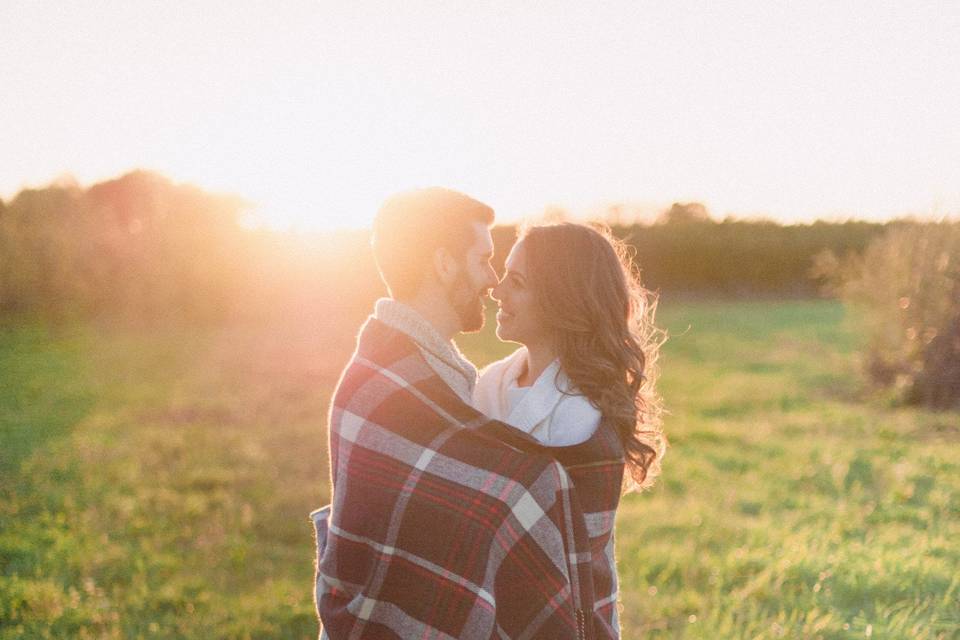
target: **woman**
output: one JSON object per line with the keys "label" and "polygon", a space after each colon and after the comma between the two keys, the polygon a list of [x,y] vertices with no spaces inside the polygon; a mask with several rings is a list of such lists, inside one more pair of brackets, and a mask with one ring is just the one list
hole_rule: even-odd
{"label": "woman", "polygon": [[498,302],[497,335],[502,340],[523,344],[511,355],[484,368],[474,394],[474,405],[483,413],[525,431],[548,447],[548,452],[565,465],[580,497],[591,542],[595,602],[593,625],[597,637],[619,638],[613,524],[621,492],[648,487],[658,473],[666,442],[660,427],[661,402],[655,390],[656,361],[663,334],[652,324],[657,299],[642,287],[623,245],[608,233],[581,224],[566,224],[530,227],[522,233],[506,261],[506,273],[491,295]]}

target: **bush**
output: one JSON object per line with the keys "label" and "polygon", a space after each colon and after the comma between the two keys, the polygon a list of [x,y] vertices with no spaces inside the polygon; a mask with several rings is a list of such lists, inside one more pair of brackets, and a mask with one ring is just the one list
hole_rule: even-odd
{"label": "bush", "polygon": [[878,387],[895,389],[904,402],[936,408],[960,408],[960,223],[902,223],[892,226],[885,235],[873,241],[862,255],[838,260],[833,254],[825,253],[818,258],[816,270],[826,276],[830,289],[850,306],[865,339],[864,364],[870,379]]}
{"label": "bush", "polygon": [[383,288],[377,276],[366,232],[302,235],[247,230],[239,223],[248,205],[236,196],[212,194],[146,171],[136,171],[85,189],[69,184],[22,190],[10,203],[0,206],[0,321],[30,317],[62,322],[93,317],[153,325],[158,323],[219,324],[229,321],[274,321],[295,316],[308,316],[325,327],[345,316],[360,323]]}

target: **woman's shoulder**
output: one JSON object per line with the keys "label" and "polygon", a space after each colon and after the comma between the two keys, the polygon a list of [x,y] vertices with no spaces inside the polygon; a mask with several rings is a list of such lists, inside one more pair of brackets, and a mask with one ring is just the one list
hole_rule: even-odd
{"label": "woman's shoulder", "polygon": [[554,418],[567,422],[592,421],[599,422],[602,417],[600,410],[596,408],[590,400],[581,394],[565,395],[559,400],[555,411]]}
{"label": "woman's shoulder", "polygon": [[602,413],[583,395],[565,395],[558,401],[551,417],[550,432],[551,445],[558,446],[567,446],[580,443],[590,438],[598,428],[602,420]]}
{"label": "woman's shoulder", "polygon": [[555,378],[555,388],[561,395],[557,408],[557,412],[570,419],[577,419],[586,420],[595,419],[599,422],[602,416],[600,411],[590,399],[586,397],[567,375],[561,367]]}

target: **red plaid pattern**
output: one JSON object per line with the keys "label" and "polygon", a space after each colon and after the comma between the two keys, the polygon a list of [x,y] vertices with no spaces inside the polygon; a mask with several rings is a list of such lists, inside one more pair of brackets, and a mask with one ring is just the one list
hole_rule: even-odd
{"label": "red plaid pattern", "polygon": [[461,400],[429,367],[410,337],[372,318],[361,331],[356,353],[342,375],[332,403],[329,428],[333,501],[324,540],[318,536],[317,609],[325,633],[333,640],[378,638],[431,639],[549,638],[557,639],[618,638],[612,530],[623,471],[623,456],[616,436],[602,426],[588,442],[570,447],[545,448],[521,431],[489,420]]}

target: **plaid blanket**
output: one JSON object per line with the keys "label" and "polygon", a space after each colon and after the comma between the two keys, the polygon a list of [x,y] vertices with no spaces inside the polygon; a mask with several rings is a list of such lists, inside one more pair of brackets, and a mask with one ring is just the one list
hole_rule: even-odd
{"label": "plaid blanket", "polygon": [[398,638],[478,639],[507,638],[581,639],[618,637],[612,528],[623,470],[622,451],[614,433],[601,427],[590,441],[570,447],[546,448],[521,431],[488,419],[465,403],[432,371],[409,336],[371,318],[362,330],[355,355],[343,373],[332,403],[329,430],[333,501],[330,510],[315,511],[318,539],[316,606],[324,634],[333,639]]}

